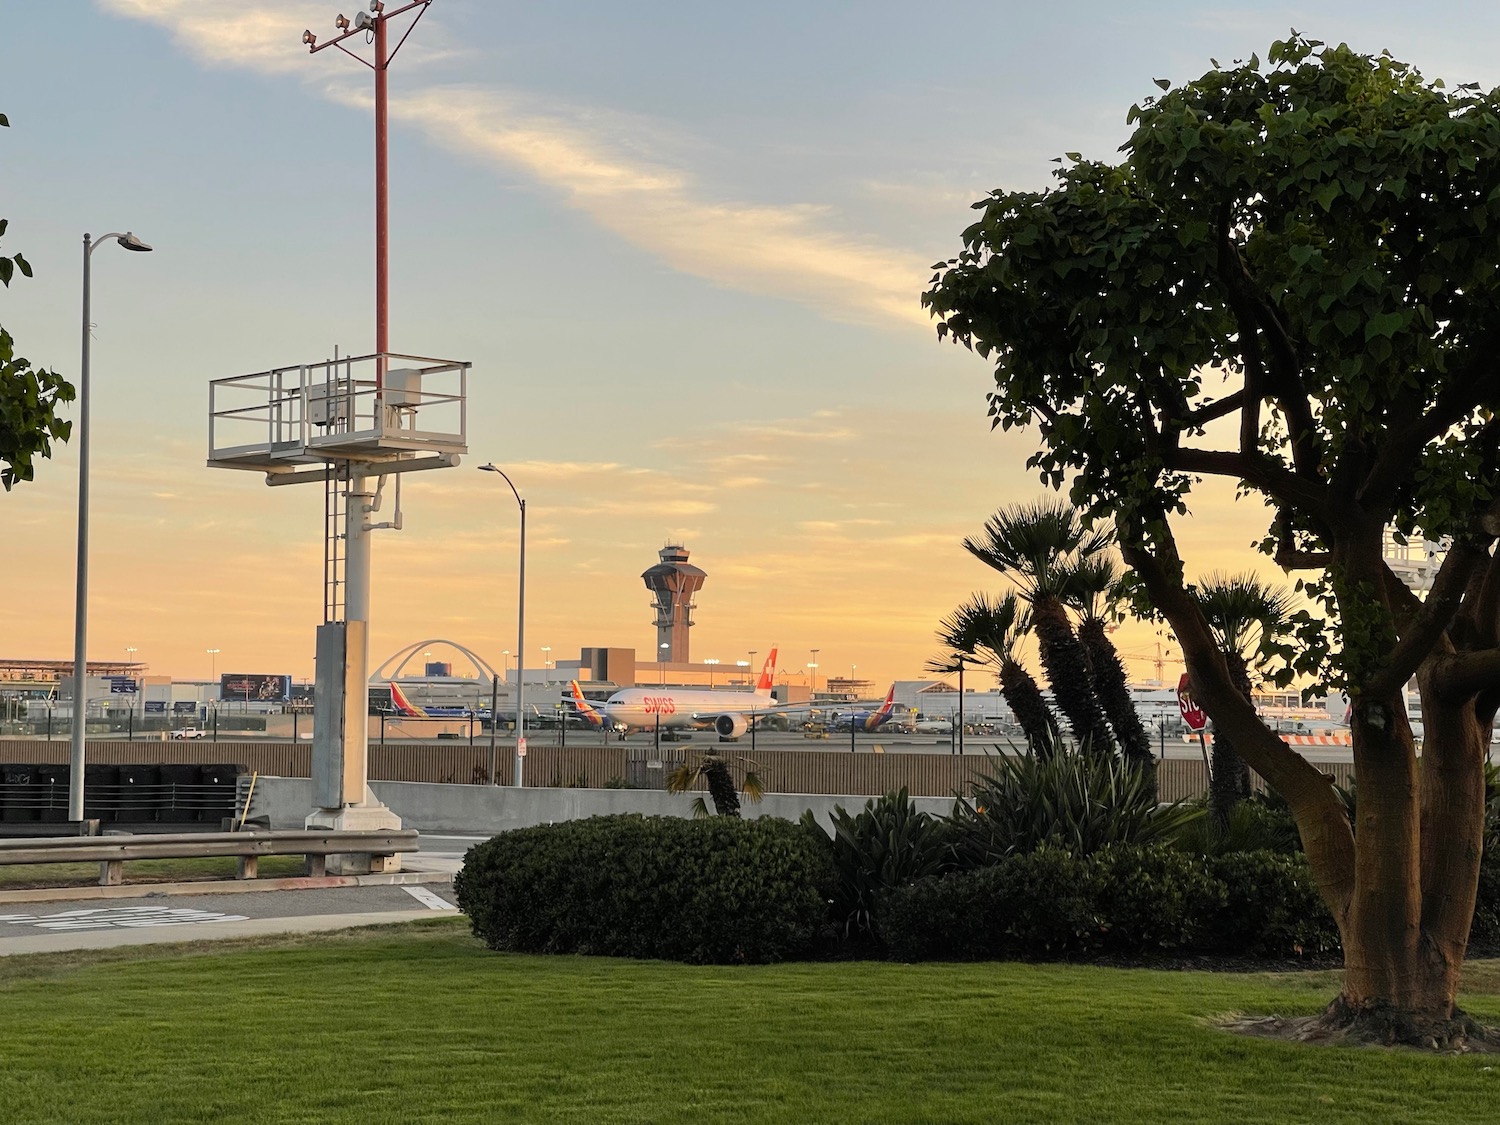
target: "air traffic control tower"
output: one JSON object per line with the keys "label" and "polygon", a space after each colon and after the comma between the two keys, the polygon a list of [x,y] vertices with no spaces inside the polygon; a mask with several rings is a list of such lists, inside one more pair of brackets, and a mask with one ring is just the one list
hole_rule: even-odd
{"label": "air traffic control tower", "polygon": [[692,625],[693,598],[704,582],[707,574],[699,568],[688,564],[689,551],[681,545],[667,545],[659,551],[659,563],[642,573],[643,582],[654,595],[655,623],[657,630],[657,659],[670,663],[684,663],[689,661],[689,630]]}

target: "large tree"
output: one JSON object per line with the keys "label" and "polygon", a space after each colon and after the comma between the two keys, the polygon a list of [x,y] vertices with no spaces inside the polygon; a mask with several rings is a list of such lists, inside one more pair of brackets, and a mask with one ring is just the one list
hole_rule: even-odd
{"label": "large tree", "polygon": [[[33,480],[35,457],[50,458],[52,440],[66,441],[72,424],[60,418],[57,411],[59,404],[74,400],[75,390],[55,372],[32,366],[29,360],[16,355],[13,337],[0,325],[0,486],[9,491],[15,482]],[[17,272],[28,278],[32,275],[31,265],[18,253],[10,256],[0,256],[0,283],[7,287]],[[5,233],[8,221],[0,218],[0,237]],[[9,127],[7,116],[0,113],[0,127]]]}
{"label": "large tree", "polygon": [[[1131,108],[1134,132],[1114,165],[1068,156],[1048,191],[993,193],[924,298],[943,334],[995,361],[990,411],[999,427],[1035,426],[1041,447],[1029,464],[1096,517],[1114,521],[1126,563],[1176,632],[1198,700],[1249,763],[1290,802],[1316,879],[1340,929],[1347,964],[1342,990],[1323,1017],[1326,1028],[1439,1044],[1475,1031],[1454,1005],[1475,900],[1484,813],[1483,767],[1500,690],[1500,419],[1500,93],[1429,82],[1403,63],[1294,36],[1258,59],[1213,70]],[[1358,801],[1358,833],[1327,777],[1267,728],[1238,688],[1186,578],[1174,531],[1203,477],[1225,477],[1270,507],[1262,543],[1323,611],[1305,616],[1287,678],[1301,674],[1348,693]],[[1382,543],[1390,527],[1452,542],[1426,598],[1415,596],[1387,566]],[[1413,676],[1422,697],[1426,746],[1418,757],[1401,697]]]}

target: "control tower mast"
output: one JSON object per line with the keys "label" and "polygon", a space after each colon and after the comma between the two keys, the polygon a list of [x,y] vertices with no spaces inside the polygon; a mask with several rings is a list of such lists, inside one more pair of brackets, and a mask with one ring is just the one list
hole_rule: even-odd
{"label": "control tower mast", "polygon": [[674,663],[688,662],[689,658],[689,630],[692,625],[693,597],[703,584],[707,574],[699,568],[688,564],[689,551],[681,545],[667,545],[659,551],[660,562],[642,574],[643,582],[654,595],[655,623],[657,631],[657,660]]}

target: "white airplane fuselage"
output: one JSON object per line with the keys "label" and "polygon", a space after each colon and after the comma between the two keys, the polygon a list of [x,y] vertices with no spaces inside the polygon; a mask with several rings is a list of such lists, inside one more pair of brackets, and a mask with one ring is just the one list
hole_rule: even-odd
{"label": "white airplane fuselage", "polygon": [[742,732],[756,716],[776,710],[778,705],[770,693],[661,687],[624,689],[615,693],[598,708],[612,725],[630,730],[675,729],[720,729],[720,734]]}

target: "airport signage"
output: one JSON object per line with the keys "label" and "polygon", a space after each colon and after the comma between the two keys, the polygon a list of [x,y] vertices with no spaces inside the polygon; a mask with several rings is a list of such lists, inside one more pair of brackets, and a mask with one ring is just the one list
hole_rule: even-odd
{"label": "airport signage", "polygon": [[111,694],[135,694],[138,689],[138,683],[134,678],[122,676],[114,676],[109,678]]}
{"label": "airport signage", "polygon": [[1184,672],[1179,681],[1177,691],[1180,713],[1187,727],[1195,733],[1202,732],[1207,726],[1208,718],[1196,701],[1193,696],[1189,676]]}
{"label": "airport signage", "polygon": [[287,675],[261,674],[240,674],[226,673],[221,676],[220,700],[227,701],[287,703],[291,698],[291,677]]}
{"label": "airport signage", "polygon": [[174,714],[196,714],[198,706],[196,702],[191,700],[187,701],[173,701],[172,710]]}
{"label": "airport signage", "polygon": [[166,709],[166,701],[153,701],[149,700],[144,702],[144,712],[150,714],[156,714],[165,713]]}

